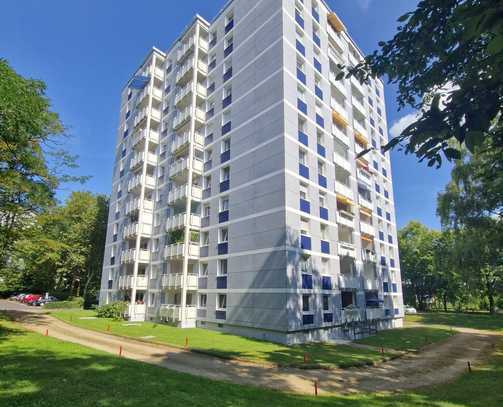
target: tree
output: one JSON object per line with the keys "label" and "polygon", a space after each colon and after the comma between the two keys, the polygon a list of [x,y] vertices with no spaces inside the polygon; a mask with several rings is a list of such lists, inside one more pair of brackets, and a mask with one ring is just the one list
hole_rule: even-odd
{"label": "tree", "polygon": [[398,102],[400,107],[410,106],[421,111],[418,119],[384,147],[386,151],[398,145],[405,149],[405,153],[413,153],[421,160],[427,160],[429,166],[442,164],[442,153],[449,161],[460,157],[458,145],[462,145],[472,152],[489,140],[495,152],[495,159],[501,160],[503,145],[502,107],[503,103],[503,6],[500,1],[488,0],[421,0],[415,10],[400,17],[398,31],[392,40],[379,43],[380,49],[371,54],[361,63],[342,72],[339,77],[355,75],[363,82],[371,76],[386,76],[389,82],[398,85]]}
{"label": "tree", "polygon": [[[44,212],[36,217],[33,223],[25,232],[23,238],[16,243],[12,258],[13,267],[7,267],[6,273],[9,277],[9,281],[16,283],[18,288],[43,292],[53,292],[60,296],[82,296],[86,298],[94,298],[100,286],[100,273],[102,268],[108,213],[108,199],[100,195],[96,196],[88,192],[73,192],[63,206],[58,206]],[[9,287],[11,291],[17,288]]]}
{"label": "tree", "polygon": [[503,165],[492,162],[493,150],[482,147],[482,152],[477,149],[474,154],[464,153],[461,160],[457,160],[451,174],[451,180],[438,198],[437,212],[441,219],[443,228],[452,231],[460,247],[459,252],[460,269],[464,280],[470,284],[473,290],[477,289],[482,291],[487,298],[490,312],[494,312],[496,296],[503,286],[503,249],[501,243],[503,239],[503,204],[502,198],[503,190],[497,186],[503,186],[501,174],[493,173],[495,167]]}
{"label": "tree", "polygon": [[434,266],[435,265],[434,258],[435,254],[434,245],[434,241],[438,236],[438,232],[432,231],[427,228],[418,222],[412,221],[398,232],[398,237],[400,256],[400,264],[404,283],[405,301],[410,303],[422,311],[426,311],[430,301],[434,299],[436,278]]}
{"label": "tree", "polygon": [[[74,168],[76,159],[57,147],[64,134],[64,128],[57,114],[50,110],[50,102],[45,95],[45,84],[40,81],[23,78],[14,71],[5,60],[0,59],[0,269],[8,261],[10,250],[21,236],[24,229],[43,210],[54,204],[54,192],[61,181],[83,181],[86,177],[69,177],[59,172],[67,168]],[[49,156],[53,163],[52,167],[47,164]]]}

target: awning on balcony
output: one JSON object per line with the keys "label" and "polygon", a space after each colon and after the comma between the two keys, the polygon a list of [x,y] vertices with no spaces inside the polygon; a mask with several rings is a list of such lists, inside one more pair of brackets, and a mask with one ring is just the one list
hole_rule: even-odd
{"label": "awning on balcony", "polygon": [[328,22],[335,31],[338,32],[346,31],[346,28],[342,22],[336,14],[332,12],[333,13],[329,13],[327,18]]}
{"label": "awning on balcony", "polygon": [[374,237],[372,235],[364,233],[361,234],[361,239],[369,242],[373,242],[374,241]]}
{"label": "awning on balcony", "polygon": [[360,212],[361,212],[371,217],[372,215],[372,210],[371,210],[368,208],[361,206],[359,206],[359,208]]}
{"label": "awning on balcony", "polygon": [[344,127],[348,127],[348,123],[345,119],[340,113],[335,110],[332,110],[332,119],[338,124]]}
{"label": "awning on balcony", "polygon": [[131,80],[129,84],[129,88],[138,90],[142,90],[149,82],[151,77],[147,76],[143,76],[137,75],[139,76],[134,76]]}
{"label": "awning on balcony", "polygon": [[368,141],[366,137],[362,134],[356,130],[354,131],[355,141],[363,147],[367,147],[368,143]]}
{"label": "awning on balcony", "polygon": [[353,204],[352,200],[344,196],[345,195],[336,194],[336,197],[337,201],[350,205],[354,205]]}

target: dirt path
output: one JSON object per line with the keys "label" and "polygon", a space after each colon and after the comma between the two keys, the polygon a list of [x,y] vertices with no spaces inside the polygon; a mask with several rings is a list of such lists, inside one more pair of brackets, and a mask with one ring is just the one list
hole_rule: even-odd
{"label": "dirt path", "polygon": [[[189,352],[176,348],[145,343],[71,326],[48,315],[11,309],[7,311],[11,315],[27,329],[43,334],[48,330],[49,336],[118,355],[121,346],[123,357],[161,366],[177,371],[205,377],[210,379],[270,388],[283,391],[307,394],[313,394],[315,379],[319,382],[320,393],[344,393],[362,391],[395,390],[408,389],[440,383],[451,380],[466,370],[468,360],[475,366],[487,348],[498,339],[497,335],[479,331],[461,332],[438,345],[431,345],[419,354],[410,354],[375,367],[364,368],[324,370],[306,370],[270,367],[259,364],[228,360]],[[0,301],[0,310],[5,309]]]}

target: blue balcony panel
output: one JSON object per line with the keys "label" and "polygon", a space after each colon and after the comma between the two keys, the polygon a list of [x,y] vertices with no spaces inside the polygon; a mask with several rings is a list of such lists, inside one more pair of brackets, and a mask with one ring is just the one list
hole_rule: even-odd
{"label": "blue balcony panel", "polygon": [[210,71],[216,67],[216,59],[215,59],[211,61],[208,67],[209,71]]}
{"label": "blue balcony panel", "polygon": [[321,41],[319,37],[315,34],[313,34],[313,40],[315,44],[319,47],[321,47]]}
{"label": "blue balcony panel", "polygon": [[303,19],[297,11],[296,10],[295,16],[295,20],[299,25],[302,28],[304,28],[304,21]]}
{"label": "blue balcony panel", "polygon": [[306,200],[302,199],[300,199],[300,210],[306,213],[310,213],[310,202]]}
{"label": "blue balcony panel", "polygon": [[226,311],[220,310],[216,310],[215,313],[215,319],[220,320],[225,320],[226,318]]}
{"label": "blue balcony panel", "polygon": [[307,104],[303,101],[299,99],[297,101],[297,106],[299,110],[303,113],[307,115]]}
{"label": "blue balcony panel", "polygon": [[223,163],[229,161],[231,156],[230,153],[232,152],[229,150],[226,151],[220,154],[220,162]]}
{"label": "blue balcony panel", "polygon": [[226,49],[225,47],[224,54],[224,58],[230,55],[233,51],[233,44],[230,44]]}
{"label": "blue balcony panel", "polygon": [[385,293],[389,292],[389,283],[387,282],[383,282],[383,290]]}
{"label": "blue balcony panel", "polygon": [[301,249],[306,250],[311,250],[311,237],[305,235],[301,235]]}
{"label": "blue balcony panel", "polygon": [[306,76],[304,72],[301,69],[297,68],[297,78],[301,83],[306,84]]}
{"label": "blue balcony panel", "polygon": [[232,128],[232,122],[230,121],[223,125],[221,131],[222,135],[224,135],[230,132]]}
{"label": "blue balcony panel", "polygon": [[325,157],[326,157],[326,148],[320,144],[317,144],[317,151],[320,156]]}
{"label": "blue balcony panel", "polygon": [[218,255],[223,255],[228,254],[228,242],[218,243],[217,251]]}
{"label": "blue balcony panel", "polygon": [[306,146],[308,146],[308,138],[307,134],[304,133],[300,131],[298,133],[298,138],[299,142],[300,142]]}
{"label": "blue balcony panel", "polygon": [[324,176],[319,174],[318,177],[318,182],[321,187],[326,188],[327,188],[327,178]]}
{"label": "blue balcony panel", "polygon": [[232,78],[233,73],[232,68],[230,68],[224,73],[223,77],[223,81],[225,82],[231,78]]}
{"label": "blue balcony panel", "polygon": [[220,183],[220,192],[222,193],[228,191],[230,188],[230,180],[226,180],[221,182]]}
{"label": "blue balcony panel", "polygon": [[323,276],[322,279],[322,289],[325,290],[332,290],[332,281],[331,277],[327,276]]}
{"label": "blue balcony panel", "polygon": [[226,211],[219,212],[219,223],[229,222],[229,210],[224,210]]}
{"label": "blue balcony panel", "polygon": [[311,274],[302,274],[302,289],[313,289],[313,279]]}
{"label": "blue balcony panel", "polygon": [[315,20],[319,23],[320,22],[320,18],[319,13],[315,10],[313,8],[312,13],[312,15]]}
{"label": "blue balcony panel", "polygon": [[223,99],[222,104],[222,108],[224,109],[229,106],[232,102],[232,95],[231,95],[227,96],[227,97]]}
{"label": "blue balcony panel", "polygon": [[302,164],[299,164],[299,174],[303,177],[309,179],[309,168],[306,166]]}
{"label": "blue balcony panel", "polygon": [[210,161],[206,161],[203,165],[203,169],[205,172],[209,171],[212,167],[212,160],[208,160]]}
{"label": "blue balcony panel", "polygon": [[324,121],[323,117],[317,114],[316,115],[316,122],[320,127],[324,128]]}
{"label": "blue balcony panel", "polygon": [[320,62],[315,58],[314,59],[314,66],[316,70],[318,70],[321,74],[322,72],[322,66]]}
{"label": "blue balcony panel", "polygon": [[216,283],[216,288],[219,289],[227,289],[227,276],[217,276]]}
{"label": "blue balcony panel", "polygon": [[234,25],[234,21],[233,19],[229,21],[225,27],[225,34],[226,34],[231,30],[233,29]]}
{"label": "blue balcony panel", "polygon": [[329,216],[328,209],[323,207],[320,207],[320,218],[324,219],[325,220],[329,220]]}
{"label": "blue balcony panel", "polygon": [[321,252],[325,254],[330,254],[330,243],[327,241],[322,240],[321,243]]}
{"label": "blue balcony panel", "polygon": [[305,46],[298,40],[296,40],[296,47],[297,51],[301,53],[304,57],[305,55]]}
{"label": "blue balcony panel", "polygon": [[303,325],[312,325],[314,322],[314,315],[310,314],[304,314],[303,317]]}
{"label": "blue balcony panel", "polygon": [[315,92],[316,96],[322,100],[323,100],[323,91],[317,86],[315,86]]}

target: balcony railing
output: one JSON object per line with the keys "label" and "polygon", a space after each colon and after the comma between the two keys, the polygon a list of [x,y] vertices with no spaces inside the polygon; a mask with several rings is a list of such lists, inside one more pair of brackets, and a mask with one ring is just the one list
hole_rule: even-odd
{"label": "balcony railing", "polygon": [[[186,199],[189,197],[189,185],[183,185],[174,189],[168,193],[168,204],[173,204],[178,201]],[[202,200],[202,190],[200,187],[193,185],[191,191],[191,198],[197,200]]]}
{"label": "balcony railing", "polygon": [[[166,246],[165,245],[164,257],[169,260],[170,259],[182,258],[185,254],[185,245],[182,243],[178,243]],[[200,253],[200,248],[198,244],[190,243],[188,249],[188,256],[194,258],[198,258]]]}
{"label": "balcony railing", "polygon": [[356,253],[354,244],[347,242],[339,241],[338,246],[338,252],[339,256],[347,256],[351,257],[356,258]]}
{"label": "balcony railing", "polygon": [[195,320],[197,315],[197,309],[195,305],[189,305],[183,308],[179,305],[172,305],[164,304],[160,306],[160,317],[175,322],[179,322],[183,320],[183,319],[188,320]]}
{"label": "balcony railing", "polygon": [[143,263],[151,261],[150,260],[150,251],[148,250],[142,249],[140,250],[138,256],[135,249],[129,249],[121,252],[121,264],[134,263],[132,262],[138,261]]}
{"label": "balcony railing", "polygon": [[119,279],[118,284],[118,288],[121,290],[130,289],[134,287],[138,289],[146,289],[148,285],[148,280],[146,276],[139,276],[135,277],[131,275],[127,275],[129,276],[120,276]]}
{"label": "balcony railing", "polygon": [[187,222],[190,227],[201,227],[201,217],[197,215],[191,214],[188,218],[187,214],[183,213],[184,214],[179,214],[171,217],[167,219],[166,224],[166,230],[169,231],[179,229],[187,225]]}
{"label": "balcony railing", "polygon": [[[162,288],[174,289],[178,289],[183,287],[183,274],[179,273],[175,274],[171,273],[162,275],[161,280],[161,284]],[[188,273],[187,276],[185,285],[187,289],[192,290],[198,290],[198,274]]]}

